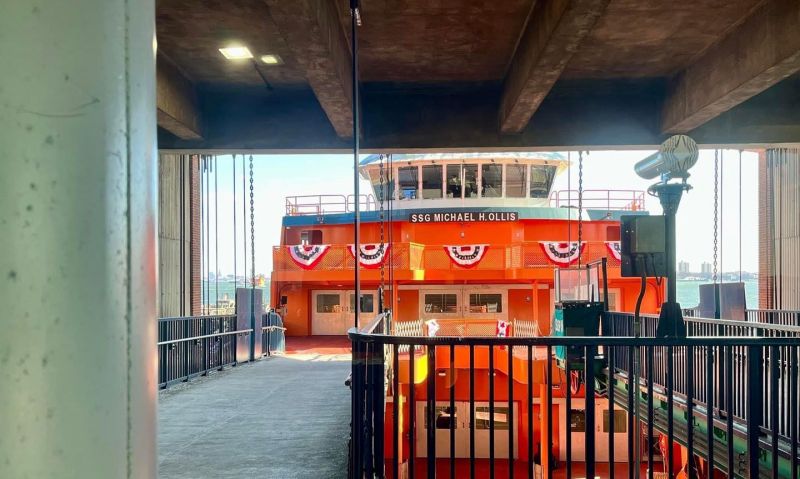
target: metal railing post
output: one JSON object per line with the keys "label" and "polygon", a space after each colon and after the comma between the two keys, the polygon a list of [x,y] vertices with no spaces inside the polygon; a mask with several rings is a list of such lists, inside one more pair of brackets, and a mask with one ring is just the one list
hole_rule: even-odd
{"label": "metal railing post", "polygon": [[761,433],[760,429],[763,423],[763,399],[762,395],[763,353],[761,346],[747,346],[747,365],[748,387],[747,416],[746,420],[747,428],[748,472],[750,478],[759,478],[760,439]]}
{"label": "metal railing post", "polygon": [[[585,431],[585,448],[586,478],[595,478],[595,399],[595,364],[597,347],[593,345],[585,347]],[[568,434],[570,434],[570,425],[568,424]],[[611,418],[612,426],[613,428],[613,418]]]}

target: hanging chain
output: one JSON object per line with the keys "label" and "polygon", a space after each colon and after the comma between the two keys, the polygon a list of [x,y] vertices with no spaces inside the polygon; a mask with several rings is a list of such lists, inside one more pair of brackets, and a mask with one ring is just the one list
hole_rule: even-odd
{"label": "hanging chain", "polygon": [[571,192],[571,152],[568,152],[567,171],[567,216],[568,214],[567,223],[567,234],[568,244],[571,248],[571,221],[572,215]]}
{"label": "hanging chain", "polygon": [[379,156],[379,210],[380,238],[380,250],[382,255],[384,255],[380,265],[380,284],[379,289],[381,312],[385,309],[385,299],[384,295],[385,283],[385,272],[386,250],[384,232],[384,215],[385,187],[385,155],[381,154]]}
{"label": "hanging chain", "polygon": [[254,185],[253,162],[253,156],[250,154],[249,161],[249,179],[250,201],[250,230],[251,252],[251,267],[252,287],[255,288],[255,260],[254,237]]}
{"label": "hanging chain", "polygon": [[714,159],[714,204],[713,227],[713,282],[717,283],[717,269],[718,247],[718,210],[719,200],[718,196],[719,194],[719,150],[716,148]]}
{"label": "hanging chain", "polygon": [[582,247],[582,212],[583,190],[583,152],[579,150],[578,175],[578,246],[577,244],[578,252],[578,265],[581,266]]}
{"label": "hanging chain", "polygon": [[738,169],[739,193],[738,198],[739,202],[738,209],[739,216],[738,221],[738,255],[739,277],[739,282],[742,282],[742,152],[740,148],[739,153]]}

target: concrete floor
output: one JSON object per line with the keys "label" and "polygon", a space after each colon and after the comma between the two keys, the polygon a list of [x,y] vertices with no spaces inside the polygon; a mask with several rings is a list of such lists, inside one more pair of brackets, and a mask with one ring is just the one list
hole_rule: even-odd
{"label": "concrete floor", "polygon": [[286,355],[239,366],[162,391],[159,398],[159,477],[164,478],[273,478],[278,479],[311,478],[316,479],[345,477],[347,469],[347,442],[350,418],[350,393],[343,383],[350,369],[349,355],[341,351],[316,351],[304,349]]}

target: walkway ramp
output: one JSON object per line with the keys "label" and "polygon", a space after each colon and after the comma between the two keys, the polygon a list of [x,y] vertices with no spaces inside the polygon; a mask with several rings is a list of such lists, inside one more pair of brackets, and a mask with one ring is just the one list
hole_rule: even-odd
{"label": "walkway ramp", "polygon": [[282,479],[337,478],[346,476],[350,409],[350,390],[343,384],[351,368],[348,341],[339,338],[312,342],[288,338],[286,356],[269,358],[255,363],[242,365],[162,391],[159,400],[159,477],[164,479],[229,478],[257,477]]}

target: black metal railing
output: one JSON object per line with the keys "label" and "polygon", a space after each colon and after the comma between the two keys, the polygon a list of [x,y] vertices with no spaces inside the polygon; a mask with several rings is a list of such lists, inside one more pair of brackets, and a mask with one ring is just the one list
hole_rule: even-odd
{"label": "black metal railing", "polygon": [[[252,328],[241,327],[245,324],[249,324],[249,320],[240,318],[235,315],[219,315],[159,318],[158,323],[158,361],[159,388],[165,388],[178,382],[184,382],[213,370],[220,370],[228,366],[285,351],[285,329],[280,315],[273,311],[260,314],[260,334],[255,334]],[[255,345],[251,343],[251,338],[254,334]]]}
{"label": "black metal railing", "polygon": [[[742,336],[765,337],[787,337],[800,336],[800,311],[766,310],[746,310],[746,320],[735,320],[704,318],[687,315],[694,310],[684,310],[688,336]],[[627,312],[607,312],[606,317],[613,336],[635,336],[634,314]],[[658,315],[648,314],[640,314],[640,321],[641,326],[639,335],[643,337],[655,337],[658,323]]]}
{"label": "black metal railing", "polygon": [[236,315],[225,315],[223,316],[203,316],[160,318],[158,321],[159,387],[164,388],[174,383],[188,380],[199,375],[205,375],[209,370],[220,369],[236,362],[236,348],[237,336],[250,331],[237,331],[236,326]]}
{"label": "black metal railing", "polygon": [[278,352],[280,353],[285,352],[285,333],[286,329],[283,324],[282,318],[273,310],[262,315],[261,327],[262,331],[261,342],[262,340],[261,349],[262,355],[266,356],[270,356],[274,353]]}
{"label": "black metal railing", "polygon": [[[387,329],[378,320],[369,331],[349,331],[353,346],[352,385],[352,434],[351,477],[540,477],[543,470],[551,477],[554,469],[565,468],[567,477],[631,477],[636,469],[665,473],[674,478],[682,464],[674,446],[658,451],[657,444],[680,444],[689,450],[687,477],[712,477],[705,463],[736,477],[798,477],[798,360],[800,341],[797,337],[691,337],[687,338],[619,337],[405,337],[380,334]],[[582,359],[559,364],[553,359],[557,346],[569,346],[581,352]],[[599,398],[586,401],[582,411],[576,406],[582,398]],[[559,443],[558,435],[565,436],[568,446]]]}

